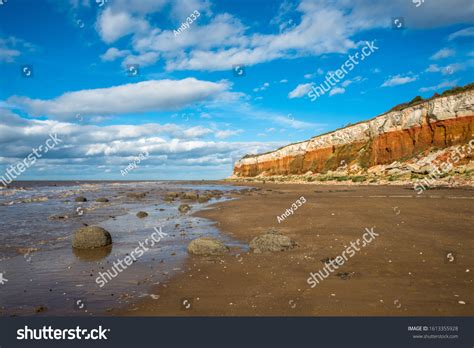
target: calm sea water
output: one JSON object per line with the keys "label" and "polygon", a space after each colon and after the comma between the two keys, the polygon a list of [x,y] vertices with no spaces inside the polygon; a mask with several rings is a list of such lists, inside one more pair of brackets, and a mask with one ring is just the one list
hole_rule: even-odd
{"label": "calm sea water", "polygon": [[[178,213],[179,200],[171,203],[162,200],[167,191],[229,192],[241,189],[233,186],[217,185],[194,185],[164,182],[48,182],[17,182],[12,188],[0,190],[0,272],[7,281],[0,285],[0,315],[104,315],[108,309],[123,306],[140,297],[149,296],[159,301],[158,295],[150,292],[154,285],[167,281],[175,274],[185,271],[184,266],[187,255],[186,246],[192,239],[202,236],[213,236],[238,249],[244,246],[220,234],[211,221]],[[101,226],[112,234],[113,247],[90,253],[79,252],[71,247],[72,233],[85,224]],[[157,228],[168,235],[124,271],[101,288],[96,282],[99,272],[106,272],[117,259],[122,259],[153,233]],[[210,204],[230,198],[224,197],[203,204],[190,202],[193,211],[207,208]],[[147,192],[146,198],[139,200],[127,197],[130,192]],[[150,215],[143,219],[136,218],[137,211],[145,211]],[[88,202],[74,202],[76,196],[85,196]],[[109,203],[99,203],[95,200],[102,197],[109,199]],[[61,215],[64,219],[52,218]]]}

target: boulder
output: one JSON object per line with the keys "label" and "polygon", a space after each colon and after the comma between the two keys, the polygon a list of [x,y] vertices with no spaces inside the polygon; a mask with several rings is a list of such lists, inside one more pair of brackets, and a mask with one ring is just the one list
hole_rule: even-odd
{"label": "boulder", "polygon": [[96,201],[97,202],[101,203],[105,203],[109,202],[109,199],[102,197],[101,198],[97,198]]}
{"label": "boulder", "polygon": [[288,237],[280,234],[268,233],[269,234],[264,234],[256,237],[251,241],[249,245],[252,250],[257,253],[259,252],[272,251],[283,251],[294,247],[298,244],[293,241]]}
{"label": "boulder", "polygon": [[89,249],[103,247],[112,244],[112,239],[110,233],[106,230],[100,227],[96,226],[86,226],[88,227],[83,227],[77,230],[73,236],[72,245],[74,248],[83,249]]}
{"label": "boulder", "polygon": [[197,193],[193,192],[185,192],[187,193],[183,193],[181,197],[184,199],[193,200],[197,200],[199,196]]}
{"label": "boulder", "polygon": [[175,198],[179,197],[179,193],[177,192],[167,192],[166,197]]}
{"label": "boulder", "polygon": [[228,252],[229,248],[220,241],[212,238],[205,237],[201,237],[194,240],[189,244],[187,249],[190,254],[199,255],[222,255]]}
{"label": "boulder", "polygon": [[127,196],[129,198],[137,199],[141,199],[145,197],[146,195],[146,193],[144,192],[131,192],[133,193],[128,193]]}
{"label": "boulder", "polygon": [[143,211],[140,211],[135,215],[139,218],[144,218],[148,216],[148,213]]}
{"label": "boulder", "polygon": [[412,170],[413,173],[418,174],[423,174],[425,175],[431,173],[433,171],[433,167],[431,165],[427,164],[426,164],[417,169]]}
{"label": "boulder", "polygon": [[210,198],[206,195],[200,195],[198,199],[199,204],[200,203],[204,203],[208,202]]}
{"label": "boulder", "polygon": [[185,213],[189,211],[190,209],[191,211],[191,207],[187,204],[181,204],[178,209],[181,213]]}
{"label": "boulder", "polygon": [[83,197],[84,196],[80,196],[75,198],[75,202],[87,202],[87,198]]}

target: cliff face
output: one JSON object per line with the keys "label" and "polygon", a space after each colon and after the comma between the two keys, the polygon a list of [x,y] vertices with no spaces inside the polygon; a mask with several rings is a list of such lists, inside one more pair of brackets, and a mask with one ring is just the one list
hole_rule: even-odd
{"label": "cliff face", "polygon": [[376,165],[387,164],[397,161],[402,161],[413,157],[424,151],[467,143],[474,135],[474,91],[470,90],[459,94],[436,98],[414,106],[408,107],[400,111],[393,111],[378,116],[373,119],[343,128],[299,143],[287,145],[275,151],[259,155],[247,156],[236,162],[234,169],[234,176],[243,177],[251,177],[259,175],[277,175],[304,174],[309,171],[316,173],[324,173],[331,170],[336,170],[342,163],[358,167],[363,170]]}

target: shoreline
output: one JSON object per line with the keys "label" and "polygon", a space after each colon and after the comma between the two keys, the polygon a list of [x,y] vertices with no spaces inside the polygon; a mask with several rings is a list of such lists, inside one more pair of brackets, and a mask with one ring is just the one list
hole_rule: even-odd
{"label": "shoreline", "polygon": [[[238,191],[236,187],[208,182],[198,185],[188,182],[177,184],[148,183],[144,184],[101,183],[93,184],[70,182],[57,187],[34,182],[23,190],[12,189],[0,198],[0,208],[4,217],[5,230],[2,236],[4,242],[0,249],[1,271],[8,281],[2,289],[2,297],[0,303],[0,316],[16,315],[20,316],[37,315],[41,316],[74,315],[86,316],[106,314],[111,310],[121,307],[141,296],[148,296],[150,285],[168,278],[182,271],[182,264],[187,259],[186,246],[191,240],[205,234],[219,237],[219,231],[208,221],[179,212],[179,205],[186,203],[194,212],[222,199],[225,192]],[[85,226],[99,226],[111,234],[113,242],[109,247],[86,250],[71,247],[71,240],[75,232]],[[121,273],[121,277],[116,277],[117,273],[114,262],[119,259],[124,260],[140,243],[145,241],[159,226],[168,235],[133,262],[133,270]],[[35,222],[17,234],[18,215],[27,217]],[[193,197],[189,197],[167,200],[169,191],[177,191],[180,195],[193,192]],[[97,279],[101,273],[107,275],[110,269],[110,275],[106,286],[100,287]],[[77,309],[74,303],[78,298],[85,305]],[[225,242],[232,245],[234,241],[224,238]],[[145,216],[138,216],[138,212],[145,212]],[[203,195],[199,201],[196,192]]]}
{"label": "shoreline", "polygon": [[[255,187],[259,190],[233,196],[239,199],[213,204],[211,209],[198,212],[192,215],[212,220],[222,235],[247,244],[255,237],[274,229],[296,241],[299,247],[281,252],[252,253],[233,250],[223,257],[201,257],[188,255],[184,268],[185,272],[154,288],[153,293],[159,295],[159,299],[141,299],[125,308],[112,311],[111,315],[128,316],[384,316],[473,316],[472,269],[474,259],[472,255],[473,237],[468,217],[474,206],[474,191],[472,187],[434,188],[418,196],[412,189],[404,186],[326,185],[312,182],[307,184],[227,182],[221,184]],[[324,269],[324,259],[339,256],[347,243],[362,236],[364,229],[373,227],[380,233],[380,237],[313,289],[307,283],[308,274]],[[280,224],[277,219],[301,195],[308,201]],[[446,255],[449,250],[456,254],[455,263],[446,262]]]}

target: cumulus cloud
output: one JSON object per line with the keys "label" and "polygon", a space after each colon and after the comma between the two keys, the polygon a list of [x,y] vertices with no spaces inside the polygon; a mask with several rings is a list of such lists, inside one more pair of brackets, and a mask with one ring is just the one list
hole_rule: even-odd
{"label": "cumulus cloud", "polygon": [[30,43],[26,41],[13,36],[8,36],[10,37],[2,38],[0,36],[0,63],[2,62],[9,63],[13,63],[16,59],[18,57],[24,52],[30,52],[35,51],[36,47]]}
{"label": "cumulus cloud", "polygon": [[[448,36],[448,40],[452,40],[463,37],[469,37],[474,36],[474,27],[469,27],[455,32],[451,34]],[[472,7],[472,2],[471,5]]]}
{"label": "cumulus cloud", "polygon": [[300,84],[293,90],[288,94],[288,98],[291,99],[304,97],[311,89],[312,85],[312,83],[307,83],[303,84]]}
{"label": "cumulus cloud", "polygon": [[221,131],[216,131],[215,134],[216,138],[221,139],[225,139],[238,134],[242,133],[242,130],[219,130]]}
{"label": "cumulus cloud", "polygon": [[[368,0],[360,0],[336,2],[328,0],[301,0],[299,4],[286,1],[281,4],[271,23],[278,27],[278,33],[254,33],[236,17],[227,13],[216,14],[209,20],[198,19],[193,24],[192,30],[186,30],[176,39],[173,34],[173,29],[164,30],[154,27],[151,21],[151,15],[170,6],[171,11],[166,12],[178,26],[188,14],[196,9],[210,12],[210,1],[191,0],[143,2],[119,0],[112,3],[98,18],[97,25],[100,36],[108,44],[126,35],[133,34],[132,43],[135,55],[141,56],[150,52],[158,53],[165,61],[165,66],[168,71],[177,70],[199,70],[210,71],[231,69],[232,65],[253,65],[281,58],[292,58],[304,56],[316,56],[328,53],[344,53],[357,46],[352,37],[364,31],[377,28],[390,28],[390,17],[395,13],[405,18],[412,28],[430,28],[444,26],[456,23],[473,23],[472,10],[473,5],[471,0],[460,0],[455,7],[442,0],[431,0],[415,11],[412,5],[405,0],[395,0],[378,4]],[[468,35],[469,31],[461,32],[449,36],[453,38]],[[288,17],[290,11],[300,15],[297,19]]]}
{"label": "cumulus cloud", "polygon": [[455,73],[461,71],[468,69],[470,67],[474,66],[474,60],[470,59],[462,63],[455,63],[444,66],[439,66],[436,64],[430,64],[426,70],[424,71],[428,72],[435,73],[440,73],[443,75],[450,75]]}
{"label": "cumulus cloud", "polygon": [[130,54],[130,51],[128,50],[120,50],[114,47],[110,47],[105,53],[100,56],[101,60],[106,61],[113,61],[119,58],[126,56]]}
{"label": "cumulus cloud", "polygon": [[27,111],[31,116],[52,116],[62,119],[72,119],[78,114],[85,115],[139,113],[153,111],[163,111],[177,109],[210,99],[215,99],[224,94],[231,86],[226,82],[213,82],[198,80],[193,77],[180,80],[153,80],[122,85],[113,87],[84,90],[66,93],[56,98],[48,100],[34,99],[17,96],[10,97],[6,102]]}
{"label": "cumulus cloud", "polygon": [[254,92],[257,92],[266,90],[269,86],[270,84],[267,82],[266,82],[261,86],[253,89]]}
{"label": "cumulus cloud", "polygon": [[144,32],[150,27],[146,20],[134,17],[130,13],[124,12],[114,12],[111,7],[107,7],[99,16],[97,23],[97,31],[104,42],[108,43],[112,43],[124,36],[130,34]]}
{"label": "cumulus cloud", "polygon": [[345,89],[340,87],[336,87],[330,90],[332,91],[329,92],[329,96],[332,96],[338,94],[343,94],[345,93]]}
{"label": "cumulus cloud", "polygon": [[435,60],[437,60],[447,58],[455,55],[455,51],[452,49],[447,48],[443,48],[430,57],[430,59]]}
{"label": "cumulus cloud", "polygon": [[[226,165],[224,176],[230,174],[232,161],[246,154],[266,151],[280,145],[276,143],[246,142],[230,142],[216,141],[211,138],[219,130],[200,127],[187,127],[174,124],[160,124],[154,123],[139,125],[101,126],[74,124],[65,122],[48,120],[25,120],[8,110],[0,109],[0,151],[4,157],[0,157],[0,168],[20,161],[30,153],[32,148],[44,143],[50,134],[56,134],[62,141],[57,147],[42,158],[24,175],[33,174],[37,171],[45,171],[45,174],[54,175],[59,172],[74,175],[85,173],[97,174],[97,167],[108,169],[120,178],[120,169],[128,164],[131,158],[145,151],[150,153],[150,158],[142,165],[156,173],[158,167],[163,166],[178,168],[206,166],[213,166],[214,170],[223,169],[218,166]],[[226,129],[222,135],[229,134]]]}
{"label": "cumulus cloud", "polygon": [[381,86],[382,87],[392,87],[394,86],[406,84],[417,80],[417,76],[405,76],[397,75],[392,77],[391,77],[384,82]]}
{"label": "cumulus cloud", "polygon": [[132,54],[127,56],[124,60],[122,64],[124,66],[132,64],[137,64],[141,67],[152,65],[158,60],[159,56],[160,55],[156,52],[146,52],[146,53],[135,55]]}
{"label": "cumulus cloud", "polygon": [[444,88],[453,87],[457,85],[458,81],[459,80],[454,80],[452,81],[444,81],[435,86],[425,87],[420,88],[419,91],[424,93],[425,92],[433,91],[437,91]]}

